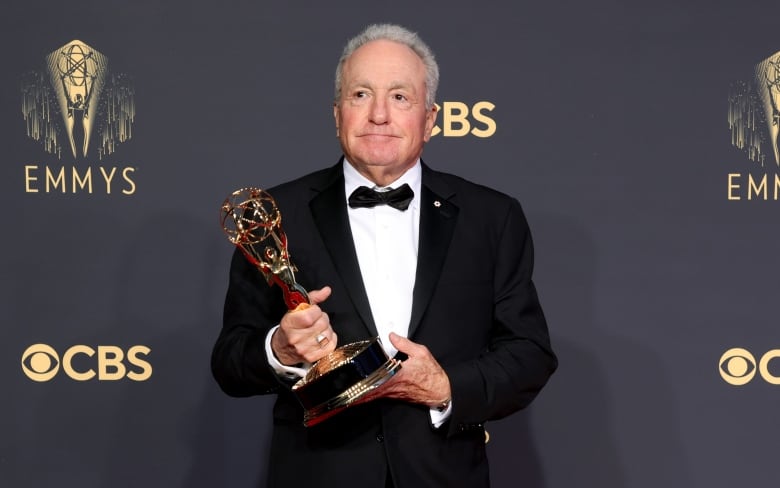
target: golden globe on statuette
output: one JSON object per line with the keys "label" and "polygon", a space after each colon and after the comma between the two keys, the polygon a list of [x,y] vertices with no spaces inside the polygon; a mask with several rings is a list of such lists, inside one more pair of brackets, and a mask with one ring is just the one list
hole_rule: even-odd
{"label": "golden globe on statuette", "polygon": [[[312,365],[305,376],[293,385],[292,391],[304,409],[304,426],[314,426],[355,403],[367,393],[381,385],[393,376],[401,367],[401,362],[388,357],[377,337],[369,340],[352,343],[339,347]],[[264,276],[270,285],[277,284],[282,290],[284,299],[289,311],[308,307],[310,302],[306,290],[295,281],[295,268],[288,253],[287,238],[281,226],[281,215],[272,196],[262,189],[249,187],[237,190],[224,200],[221,209],[221,224],[229,239]]]}

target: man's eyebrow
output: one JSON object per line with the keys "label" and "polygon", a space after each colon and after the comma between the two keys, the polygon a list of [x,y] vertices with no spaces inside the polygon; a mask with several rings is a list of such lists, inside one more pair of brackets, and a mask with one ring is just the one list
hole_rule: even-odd
{"label": "man's eyebrow", "polygon": [[[389,85],[388,90],[401,89],[405,89],[409,90],[414,91],[414,84],[410,82],[406,81],[392,81]],[[363,88],[376,89],[374,85],[370,81],[364,80],[360,80],[358,81],[354,81],[346,85],[346,88],[350,89],[359,88]]]}
{"label": "man's eyebrow", "polygon": [[347,88],[364,87],[369,88],[371,87],[371,83],[369,81],[365,80],[357,80],[351,82],[347,84]]}
{"label": "man's eyebrow", "polygon": [[414,84],[413,84],[409,82],[399,81],[395,81],[390,84],[390,88],[388,89],[405,89],[409,90],[414,91]]}

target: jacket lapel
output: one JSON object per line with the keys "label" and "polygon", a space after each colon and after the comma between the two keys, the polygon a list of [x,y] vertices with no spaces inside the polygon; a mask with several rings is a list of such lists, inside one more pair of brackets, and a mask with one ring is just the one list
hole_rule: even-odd
{"label": "jacket lapel", "polygon": [[[436,287],[452,239],[459,209],[451,200],[455,193],[436,173],[423,164],[418,255],[418,261],[413,294],[413,302],[408,337],[412,337],[421,322]],[[314,220],[328,252],[357,312],[372,336],[378,335],[362,279],[351,233],[344,192],[343,168],[341,162],[332,168],[323,186],[315,189],[316,193],[309,204]]]}
{"label": "jacket lapel", "polygon": [[423,164],[419,233],[418,260],[413,297],[413,303],[408,336],[411,338],[421,322],[438,282],[444,262],[446,258],[457,220],[459,208],[449,200],[454,197],[454,191],[433,171]]}
{"label": "jacket lapel", "polygon": [[344,192],[344,179],[342,166],[341,162],[332,169],[327,182],[319,191],[309,204],[315,223],[338,273],[355,308],[372,336],[378,335],[362,279],[351,233]]}

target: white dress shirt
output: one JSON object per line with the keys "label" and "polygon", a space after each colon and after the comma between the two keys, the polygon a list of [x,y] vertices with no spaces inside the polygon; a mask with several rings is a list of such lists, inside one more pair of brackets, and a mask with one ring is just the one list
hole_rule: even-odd
{"label": "white dress shirt", "polygon": [[391,358],[398,352],[389,341],[390,332],[406,337],[408,333],[417,263],[420,209],[421,167],[419,162],[390,185],[383,188],[377,187],[345,160],[344,165],[345,189],[345,199],[361,185],[381,191],[408,184],[414,192],[414,196],[407,210],[401,211],[387,205],[380,205],[370,208],[348,208],[349,223],[364,285],[382,346]]}

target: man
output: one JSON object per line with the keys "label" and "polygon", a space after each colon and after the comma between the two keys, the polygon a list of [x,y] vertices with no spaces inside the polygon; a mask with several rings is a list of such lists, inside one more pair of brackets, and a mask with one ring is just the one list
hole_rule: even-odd
{"label": "man", "polygon": [[[224,392],[236,396],[277,393],[269,472],[270,486],[453,487],[488,487],[484,421],[504,417],[529,404],[557,366],[532,280],[533,252],[527,224],[517,201],[495,191],[428,168],[420,160],[423,146],[430,138],[437,112],[434,102],[439,72],[431,51],[415,34],[395,25],[373,25],[348,43],[337,68],[334,118],[344,157],[337,165],[269,190],[282,212],[292,258],[299,270],[297,281],[308,290],[313,307],[287,313],[279,289],[268,287],[260,273],[238,252],[233,256],[223,327],[212,356],[212,370]],[[290,392],[290,387],[305,371],[305,367],[335,349],[337,345],[379,336],[388,354],[404,358],[400,371],[364,401],[308,429],[302,425],[302,409]],[[405,192],[398,209],[385,204],[362,206],[354,193],[372,194],[364,187]]]}

